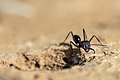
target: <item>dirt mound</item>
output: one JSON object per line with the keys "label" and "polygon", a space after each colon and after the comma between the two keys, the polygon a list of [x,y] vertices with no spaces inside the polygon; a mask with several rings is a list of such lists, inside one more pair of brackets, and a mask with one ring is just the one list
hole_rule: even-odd
{"label": "dirt mound", "polygon": [[2,58],[0,60],[0,64],[3,66],[8,68],[13,67],[19,70],[27,71],[42,70],[59,70],[67,68],[69,68],[75,65],[79,65],[81,66],[85,64],[86,62],[90,62],[91,60],[95,58],[95,56],[89,57],[89,58],[88,60],[85,56],[85,54],[78,50],[74,48],[72,54],[71,48],[70,50],[69,46],[61,45],[54,44],[44,49],[38,49],[40,50],[36,49],[38,50],[29,49],[21,50],[14,54],[14,57],[13,55],[9,55],[12,57],[8,59],[7,55],[6,57],[5,54],[1,56]]}

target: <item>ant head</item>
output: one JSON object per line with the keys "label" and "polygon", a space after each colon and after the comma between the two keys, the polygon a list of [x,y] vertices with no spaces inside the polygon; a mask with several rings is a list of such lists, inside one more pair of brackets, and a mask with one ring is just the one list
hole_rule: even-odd
{"label": "ant head", "polygon": [[90,42],[88,41],[84,41],[83,44],[83,48],[87,53],[89,51],[90,47]]}

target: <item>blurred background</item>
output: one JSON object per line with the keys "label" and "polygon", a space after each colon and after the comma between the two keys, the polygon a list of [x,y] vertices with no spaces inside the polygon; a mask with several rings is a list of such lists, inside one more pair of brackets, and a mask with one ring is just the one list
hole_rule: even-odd
{"label": "blurred background", "polygon": [[120,37],[119,38],[120,32],[120,0],[0,0],[0,44],[7,44],[5,45],[12,44],[25,44],[30,46],[34,44],[42,45],[51,43],[55,43],[63,41],[69,31],[73,31],[74,33],[80,35],[82,39],[82,30],[84,27],[86,31],[89,39],[94,33],[99,38],[105,43],[107,43],[111,41],[119,41]]}

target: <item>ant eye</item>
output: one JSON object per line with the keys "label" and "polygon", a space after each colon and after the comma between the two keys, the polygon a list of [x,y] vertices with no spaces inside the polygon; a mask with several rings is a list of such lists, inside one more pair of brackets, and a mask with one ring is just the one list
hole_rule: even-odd
{"label": "ant eye", "polygon": [[91,46],[87,44],[86,43],[85,48],[89,48]]}
{"label": "ant eye", "polygon": [[85,45],[88,47],[89,47],[89,45]]}

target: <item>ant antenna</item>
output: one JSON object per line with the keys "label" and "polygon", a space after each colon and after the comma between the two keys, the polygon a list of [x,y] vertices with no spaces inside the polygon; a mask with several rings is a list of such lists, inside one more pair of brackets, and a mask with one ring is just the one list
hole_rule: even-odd
{"label": "ant antenna", "polygon": [[83,29],[83,35],[84,41],[87,40],[87,36],[84,28]]}

